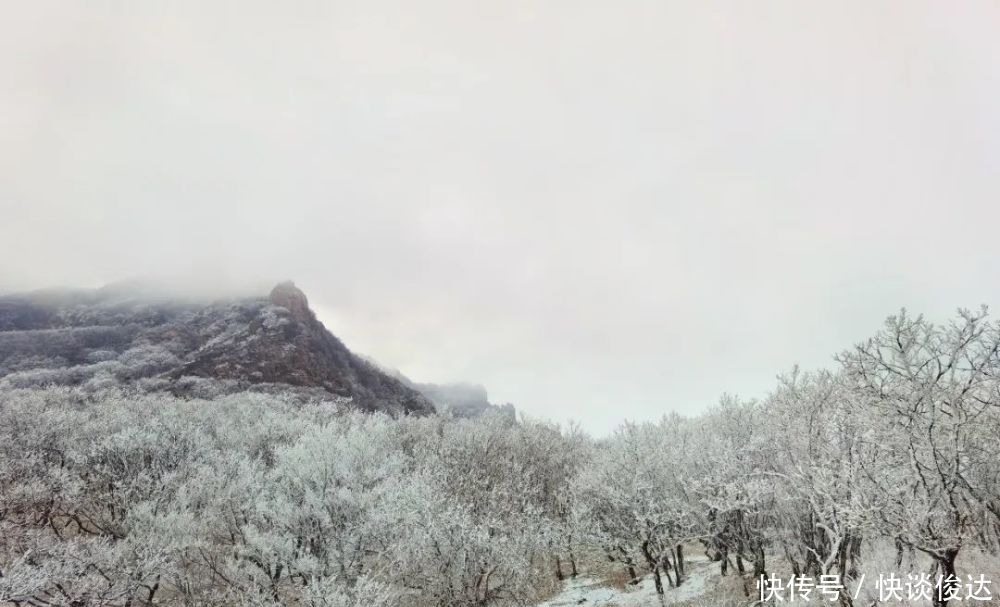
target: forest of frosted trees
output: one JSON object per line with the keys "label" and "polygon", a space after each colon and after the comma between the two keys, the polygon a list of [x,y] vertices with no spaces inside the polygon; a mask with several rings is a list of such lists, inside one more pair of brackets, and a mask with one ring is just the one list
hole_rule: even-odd
{"label": "forest of frosted trees", "polygon": [[[624,423],[609,437],[594,439],[572,427],[492,416],[467,421],[433,417],[395,419],[350,411],[339,403],[301,405],[277,395],[242,393],[208,400],[182,399],[110,384],[97,388],[7,386],[0,395],[0,604],[29,606],[282,605],[345,607],[442,607],[532,605],[565,579],[599,563],[631,577],[650,577],[664,594],[685,583],[684,562],[695,549],[715,562],[724,575],[744,578],[749,589],[741,604],[754,602],[754,579],[761,574],[839,575],[850,588],[864,571],[904,572],[914,565],[956,586],[1000,553],[1000,326],[982,311],[962,312],[945,325],[900,313],[871,338],[839,354],[830,370],[788,372],[763,401],[727,397],[703,415],[687,418],[669,414],[656,423]],[[843,594],[840,603],[872,605],[876,600]]]}

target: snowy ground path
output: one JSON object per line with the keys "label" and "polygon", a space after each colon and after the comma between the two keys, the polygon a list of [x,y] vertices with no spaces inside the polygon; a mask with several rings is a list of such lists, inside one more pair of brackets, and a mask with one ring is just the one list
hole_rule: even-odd
{"label": "snowy ground path", "polygon": [[679,588],[666,588],[662,604],[657,597],[652,576],[649,575],[641,579],[640,583],[622,590],[605,585],[601,580],[586,576],[581,576],[573,580],[567,580],[561,593],[535,607],[567,607],[572,606],[595,607],[654,607],[658,605],[669,605],[698,598],[712,589],[719,580],[719,564],[710,562],[706,557],[694,557],[685,562],[687,575]]}

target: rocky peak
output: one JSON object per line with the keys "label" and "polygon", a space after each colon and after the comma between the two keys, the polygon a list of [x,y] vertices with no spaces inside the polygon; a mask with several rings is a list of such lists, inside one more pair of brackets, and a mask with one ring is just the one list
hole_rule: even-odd
{"label": "rocky peak", "polygon": [[282,307],[288,310],[294,319],[303,323],[311,323],[315,321],[315,318],[309,307],[307,298],[303,291],[296,287],[293,281],[285,281],[275,286],[270,293],[269,300],[273,305]]}

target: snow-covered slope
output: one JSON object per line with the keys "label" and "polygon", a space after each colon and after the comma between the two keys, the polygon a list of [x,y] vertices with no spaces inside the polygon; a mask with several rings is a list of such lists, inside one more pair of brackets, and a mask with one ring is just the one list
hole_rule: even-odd
{"label": "snow-covered slope", "polygon": [[696,600],[708,594],[720,581],[718,565],[712,563],[703,557],[690,560],[687,564],[687,575],[679,588],[666,588],[662,603],[656,593],[652,576],[643,577],[639,583],[622,590],[609,586],[600,580],[592,577],[582,576],[565,582],[562,592],[549,600],[539,604],[535,607],[561,607],[580,606],[603,607],[644,607],[660,605],[671,605]]}

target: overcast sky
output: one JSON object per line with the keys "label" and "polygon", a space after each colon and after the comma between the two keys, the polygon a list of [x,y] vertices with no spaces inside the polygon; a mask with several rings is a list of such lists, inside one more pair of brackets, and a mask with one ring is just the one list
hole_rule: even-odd
{"label": "overcast sky", "polygon": [[306,2],[4,1],[0,46],[0,291],[62,285],[92,286],[139,275],[170,275],[201,286],[267,284],[289,277],[305,290],[323,321],[352,347],[423,381],[467,380],[484,383],[495,401],[511,401],[529,415],[580,422],[603,433],[623,418],[650,419],[672,410],[693,413],[712,405],[723,391],[761,397],[790,365],[830,366],[832,354],[876,330],[885,316],[903,306],[943,320],[959,306],[1000,305],[1000,8],[997,2],[776,2],[521,0],[377,0]]}

